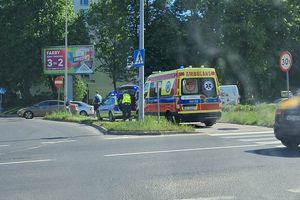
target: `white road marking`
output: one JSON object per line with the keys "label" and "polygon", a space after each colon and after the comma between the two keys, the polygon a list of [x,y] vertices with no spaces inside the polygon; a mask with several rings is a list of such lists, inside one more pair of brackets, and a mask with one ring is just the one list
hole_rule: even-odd
{"label": "white road marking", "polygon": [[190,133],[178,134],[174,134],[158,135],[132,135],[120,136],[116,136],[112,137],[112,136],[104,138],[104,140],[111,140],[128,139],[139,139],[154,138],[171,137],[177,137],[194,136],[202,136],[205,134],[194,132],[196,133]]}
{"label": "white road marking", "polygon": [[56,141],[42,142],[42,144],[52,144],[65,143],[75,142],[77,140],[59,140],[61,141]]}
{"label": "white road marking", "polygon": [[179,200],[231,200],[236,198],[233,196],[217,196],[215,197],[202,197],[198,198],[186,199],[176,199]]}
{"label": "white road marking", "polygon": [[127,153],[113,154],[109,154],[103,156],[107,157],[126,156],[137,155],[154,154],[168,153],[181,152],[199,151],[210,150],[227,149],[240,148],[251,147],[262,146],[259,144],[255,144],[253,145],[245,145],[229,146],[211,147],[196,148],[190,149],[181,149],[169,150],[153,151],[137,152]]}
{"label": "white road marking", "polygon": [[250,138],[265,137],[271,136],[275,137],[274,136],[273,134],[252,134],[248,135],[244,135],[238,136],[240,135],[233,136],[229,136],[223,137],[221,138],[230,139],[235,139]]}
{"label": "white road marking", "polygon": [[6,147],[10,145],[8,145],[0,145],[0,147]]}
{"label": "white road marking", "polygon": [[263,145],[276,144],[281,144],[281,142],[279,141],[272,141],[268,142],[255,142],[258,144]]}
{"label": "white road marking", "polygon": [[0,163],[0,165],[5,165],[20,164],[35,163],[46,162],[53,161],[50,159],[46,159],[42,160],[28,160],[22,161],[8,162]]}
{"label": "white road marking", "polygon": [[239,135],[243,135],[258,134],[262,134],[271,133],[275,133],[272,131],[261,131],[257,132],[237,132],[221,133],[211,133],[207,135],[214,136],[228,136]]}
{"label": "white road marking", "polygon": [[203,197],[191,199],[177,199],[180,200],[228,200],[235,199],[235,197],[233,196],[218,196],[216,197]]}
{"label": "white road marking", "polygon": [[272,140],[276,140],[275,137],[267,137],[263,138],[258,138],[244,139],[239,139],[239,141],[247,142],[256,141]]}
{"label": "white road marking", "polygon": [[300,193],[300,187],[298,188],[289,189],[286,191],[293,193]]}

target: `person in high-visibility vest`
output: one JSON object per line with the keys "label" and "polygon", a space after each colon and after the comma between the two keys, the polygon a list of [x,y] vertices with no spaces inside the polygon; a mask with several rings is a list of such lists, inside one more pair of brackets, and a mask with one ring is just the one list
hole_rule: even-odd
{"label": "person in high-visibility vest", "polygon": [[123,120],[126,121],[127,119],[131,120],[131,98],[130,94],[126,91],[125,90],[121,96],[122,111],[123,115]]}

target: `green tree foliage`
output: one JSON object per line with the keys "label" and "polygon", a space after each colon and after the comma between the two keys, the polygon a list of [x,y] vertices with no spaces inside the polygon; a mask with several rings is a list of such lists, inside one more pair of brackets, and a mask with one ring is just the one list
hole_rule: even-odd
{"label": "green tree foliage", "polygon": [[[45,82],[50,85],[54,93],[56,92],[54,84],[54,77],[44,75],[42,65],[42,48],[48,46],[53,46],[64,45],[65,5],[65,0],[43,0],[45,1],[29,0],[20,1],[18,0],[2,0],[0,7],[0,24],[1,28],[0,35],[1,60],[0,65],[0,86],[8,88],[8,99],[13,100],[13,94],[19,91],[22,93],[22,100],[29,103],[31,99],[30,89],[33,85]],[[71,44],[78,44],[89,41],[87,31],[83,31],[85,26],[81,17],[77,17],[72,8],[72,1],[68,0],[68,11],[69,15],[68,20],[70,26],[69,30],[70,34],[69,40]]]}
{"label": "green tree foliage", "polygon": [[127,22],[130,10],[128,1],[124,1],[112,0],[108,1],[104,0],[101,0],[97,3],[92,5],[90,10],[88,14],[88,22],[93,41],[95,42],[96,56],[100,63],[98,69],[108,74],[111,79],[112,79],[114,88],[116,91],[116,82],[119,81],[126,80],[128,77],[128,73],[126,69],[126,62],[129,50],[130,50],[130,33],[128,25],[127,27]]}
{"label": "green tree foliage", "polygon": [[79,77],[75,76],[73,82],[74,82],[73,86],[74,84],[74,100],[82,101],[84,97],[87,93],[87,86],[85,82]]}
{"label": "green tree foliage", "polygon": [[[145,0],[145,72],[146,76],[154,71],[174,69],[182,65],[207,66],[216,68],[222,84],[237,84],[241,90],[242,100],[250,99],[261,100],[271,99],[280,95],[280,91],[286,89],[285,74],[279,70],[278,64],[280,51],[287,50],[293,54],[293,64],[290,74],[291,90],[295,91],[300,84],[299,74],[300,28],[300,8],[298,0],[272,0],[268,1],[246,0]],[[15,92],[19,90],[26,96],[31,85],[44,80],[41,65],[41,48],[45,46],[62,45],[64,38],[64,0],[47,0],[43,1],[29,0],[22,1],[10,0],[2,0],[0,8],[0,23],[1,27],[0,36],[1,59],[0,66],[0,86],[9,88]],[[89,33],[96,48],[96,56],[100,64],[97,69],[107,73],[112,79],[116,90],[116,80],[121,81],[131,76],[125,67],[127,58],[138,46],[139,0],[126,0],[122,1],[114,0],[99,0],[97,4],[93,4],[87,14],[83,13],[78,17],[70,11],[70,44],[89,43],[88,32],[85,28],[86,22],[88,23]]]}

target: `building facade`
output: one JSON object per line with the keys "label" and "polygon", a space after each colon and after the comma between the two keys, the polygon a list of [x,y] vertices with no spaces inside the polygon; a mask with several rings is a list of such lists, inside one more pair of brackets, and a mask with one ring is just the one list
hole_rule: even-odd
{"label": "building facade", "polygon": [[89,9],[90,4],[98,2],[98,0],[73,0],[73,6],[75,11],[78,12],[81,10],[84,10]]}

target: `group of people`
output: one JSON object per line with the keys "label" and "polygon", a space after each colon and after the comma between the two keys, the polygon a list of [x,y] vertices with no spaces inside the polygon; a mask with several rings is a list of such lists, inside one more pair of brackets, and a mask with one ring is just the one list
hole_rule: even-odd
{"label": "group of people", "polygon": [[[132,108],[135,103],[134,97],[132,97],[125,89],[118,97],[118,105],[120,109],[122,112],[122,116],[124,121],[129,120],[131,120],[131,112]],[[98,109],[102,102],[102,98],[98,91],[97,90],[94,98],[93,103],[95,115],[95,117],[101,116],[99,115],[99,111]]]}

